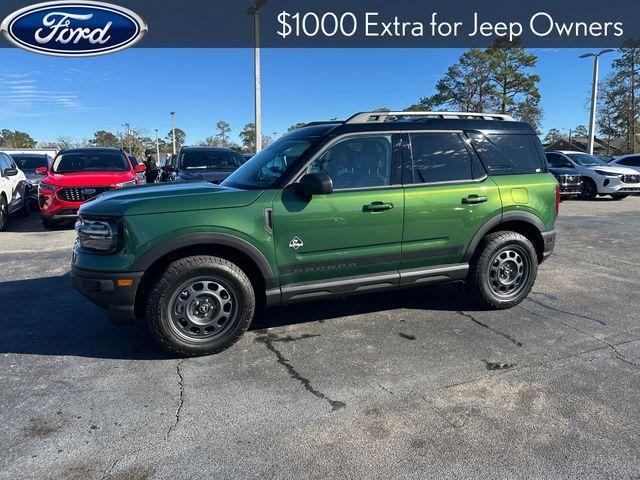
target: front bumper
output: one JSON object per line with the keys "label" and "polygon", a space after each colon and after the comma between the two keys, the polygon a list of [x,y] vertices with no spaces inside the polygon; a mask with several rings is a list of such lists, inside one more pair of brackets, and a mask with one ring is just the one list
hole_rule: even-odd
{"label": "front bumper", "polygon": [[640,193],[640,183],[628,183],[622,182],[619,177],[605,177],[600,179],[598,183],[598,194],[610,194],[621,193],[619,194],[628,193],[628,194],[635,193]]}
{"label": "front bumper", "polygon": [[554,228],[554,230],[546,232],[542,232],[543,242],[544,246],[543,251],[543,260],[549,257],[552,253],[555,247],[557,239],[557,232]]}
{"label": "front bumper", "polygon": [[[107,272],[84,270],[72,266],[71,277],[73,287],[96,305],[106,310],[111,322],[118,324],[132,324],[135,319],[135,302],[137,290],[144,272]],[[132,284],[128,286],[118,286],[118,280],[132,280]]]}

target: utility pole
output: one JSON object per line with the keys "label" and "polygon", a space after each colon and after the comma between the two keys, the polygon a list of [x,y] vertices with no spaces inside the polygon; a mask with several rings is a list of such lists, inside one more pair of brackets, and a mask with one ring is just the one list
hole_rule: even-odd
{"label": "utility pole", "polygon": [[259,22],[259,10],[268,0],[255,0],[255,7],[250,7],[247,11],[248,15],[253,15],[254,19],[254,98],[255,128],[255,148],[257,154],[262,148],[262,126],[261,103],[261,84],[260,61],[260,45]]}
{"label": "utility pole", "polygon": [[125,123],[126,132],[125,133],[125,140],[123,141],[123,145],[124,149],[128,151],[129,153],[133,153],[130,148],[128,150],[127,147],[127,140],[129,139],[131,132],[129,123]]}
{"label": "utility pole", "polygon": [[597,53],[586,53],[578,57],[583,58],[594,57],[593,78],[591,101],[590,121],[589,126],[589,130],[588,153],[593,155],[594,149],[595,128],[596,118],[597,98],[598,80],[599,58],[602,55],[614,51],[613,49],[604,49]]}
{"label": "utility pole", "polygon": [[160,156],[159,143],[158,130],[156,127],[155,131],[156,137],[156,152],[157,154],[156,159],[156,163],[160,162]]}
{"label": "utility pole", "polygon": [[175,156],[176,152],[176,142],[175,129],[174,120],[175,112],[170,112],[171,120],[172,141],[173,145],[173,153]]}

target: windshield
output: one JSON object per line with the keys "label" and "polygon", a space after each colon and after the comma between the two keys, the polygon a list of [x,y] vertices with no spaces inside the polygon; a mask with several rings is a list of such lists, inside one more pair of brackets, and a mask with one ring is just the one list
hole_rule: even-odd
{"label": "windshield", "polygon": [[280,177],[293,162],[308,149],[311,144],[309,139],[293,136],[286,136],[279,139],[255,155],[222,183],[222,185],[245,189],[264,189],[273,187]]}
{"label": "windshield", "polygon": [[235,169],[241,165],[243,161],[241,155],[235,152],[222,150],[187,150],[181,154],[180,159],[181,168],[185,170],[224,170]]}
{"label": "windshield", "polygon": [[584,153],[567,153],[566,155],[579,165],[584,166],[597,166],[606,165],[606,162],[603,161],[595,156]]}
{"label": "windshield", "polygon": [[44,156],[22,155],[17,155],[13,154],[15,155],[11,155],[20,169],[24,172],[35,172],[36,169],[40,167],[48,167],[47,158]]}
{"label": "windshield", "polygon": [[59,154],[54,161],[52,169],[53,173],[67,173],[93,171],[127,171],[131,169],[128,161],[122,153],[115,151],[77,151]]}

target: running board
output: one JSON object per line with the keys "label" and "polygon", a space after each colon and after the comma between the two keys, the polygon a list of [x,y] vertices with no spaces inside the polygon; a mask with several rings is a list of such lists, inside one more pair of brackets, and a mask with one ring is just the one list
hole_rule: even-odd
{"label": "running board", "polygon": [[[425,269],[413,269],[373,275],[363,275],[318,282],[307,282],[289,285],[281,287],[281,304],[310,300],[389,290],[396,288],[460,281],[465,279],[469,268],[469,264],[456,264],[452,265],[433,267]],[[273,295],[269,304],[274,305]]]}

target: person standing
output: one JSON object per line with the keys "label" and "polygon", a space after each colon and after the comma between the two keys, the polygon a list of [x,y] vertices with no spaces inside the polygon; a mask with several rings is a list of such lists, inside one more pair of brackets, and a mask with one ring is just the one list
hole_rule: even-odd
{"label": "person standing", "polygon": [[157,179],[158,175],[158,168],[154,157],[151,150],[147,149],[144,153],[144,158],[143,162],[146,168],[145,175],[147,183],[155,183]]}

